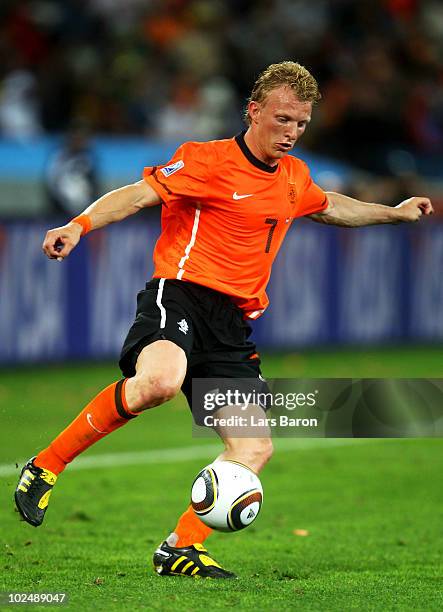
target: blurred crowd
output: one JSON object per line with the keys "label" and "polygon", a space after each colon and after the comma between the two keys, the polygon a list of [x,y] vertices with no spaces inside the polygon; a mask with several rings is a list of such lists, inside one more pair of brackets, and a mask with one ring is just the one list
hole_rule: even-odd
{"label": "blurred crowd", "polygon": [[85,121],[93,132],[140,135],[161,140],[203,139],[228,136],[241,129],[242,109],[257,74],[270,63],[290,58],[307,66],[319,81],[323,97],[302,143],[310,150],[348,161],[371,172],[403,176],[410,171],[412,157],[395,151],[409,151],[434,158],[443,152],[443,2],[439,0],[62,0],[1,0],[0,17],[0,135],[16,138],[30,138],[41,134],[64,131],[73,121]]}

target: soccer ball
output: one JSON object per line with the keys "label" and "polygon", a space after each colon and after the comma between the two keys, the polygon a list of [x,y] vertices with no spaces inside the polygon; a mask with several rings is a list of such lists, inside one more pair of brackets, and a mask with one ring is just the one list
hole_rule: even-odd
{"label": "soccer ball", "polygon": [[195,513],[208,526],[219,531],[229,532],[243,529],[252,523],[258,515],[262,504],[263,492],[261,482],[255,473],[245,466],[234,461],[220,460],[208,465],[198,473],[193,483],[191,491],[191,502]]}

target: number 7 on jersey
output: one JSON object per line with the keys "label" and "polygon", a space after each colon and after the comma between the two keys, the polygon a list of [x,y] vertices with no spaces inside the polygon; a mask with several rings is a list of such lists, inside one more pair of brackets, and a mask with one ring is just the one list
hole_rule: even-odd
{"label": "number 7 on jersey", "polygon": [[274,218],[267,218],[264,223],[271,225],[268,235],[265,249],[265,253],[269,253],[273,236],[278,220]]}

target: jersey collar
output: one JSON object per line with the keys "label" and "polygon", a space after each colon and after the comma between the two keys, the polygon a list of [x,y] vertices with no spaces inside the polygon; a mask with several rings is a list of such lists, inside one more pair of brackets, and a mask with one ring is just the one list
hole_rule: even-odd
{"label": "jersey collar", "polygon": [[273,173],[277,171],[279,165],[271,166],[265,163],[260,160],[252,153],[248,147],[245,142],[244,137],[246,130],[244,130],[235,136],[235,140],[240,148],[242,152],[249,162],[259,169],[269,173]]}

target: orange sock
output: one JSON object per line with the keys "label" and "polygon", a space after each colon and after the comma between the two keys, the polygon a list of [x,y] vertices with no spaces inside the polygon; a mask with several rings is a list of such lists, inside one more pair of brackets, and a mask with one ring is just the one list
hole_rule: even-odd
{"label": "orange sock", "polygon": [[129,410],[126,403],[124,390],[126,378],[110,385],[100,392],[83,410],[66,429],[55,438],[48,447],[39,453],[34,461],[35,465],[47,469],[56,474],[60,473],[77,455],[102,438],[116,429],[122,426],[137,415]]}
{"label": "orange sock", "polygon": [[186,511],[181,516],[173,532],[166,541],[171,545],[178,548],[190,546],[194,543],[203,543],[205,539],[209,536],[212,531],[212,529],[203,523],[194,512],[191,504]]}

